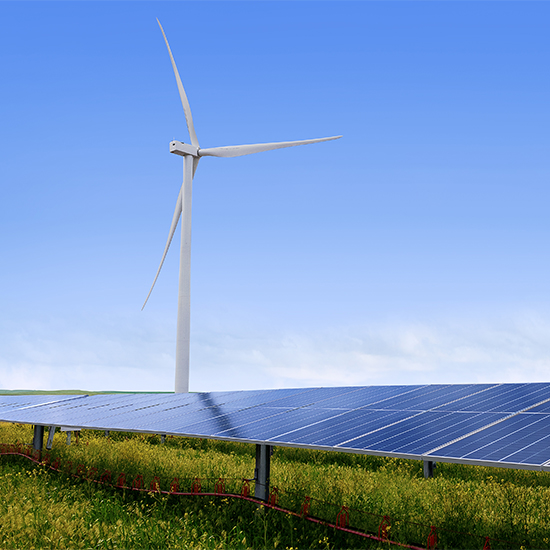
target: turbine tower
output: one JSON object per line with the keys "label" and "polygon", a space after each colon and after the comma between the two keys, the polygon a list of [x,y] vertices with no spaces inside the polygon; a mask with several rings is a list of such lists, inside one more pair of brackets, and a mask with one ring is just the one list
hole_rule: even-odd
{"label": "turbine tower", "polygon": [[201,149],[195,131],[189,103],[167,39],[159,20],[157,19],[169,53],[179,92],[185,116],[191,144],[175,141],[170,142],[170,152],[183,157],[184,164],[183,181],[179,194],[167,241],[161,261],[149,293],[142,308],[142,311],[149,298],[157,280],[165,259],[180,217],[182,217],[177,327],[175,393],[187,393],[189,389],[190,312],[190,271],[191,249],[191,219],[192,185],[195,172],[200,158],[208,156],[219,157],[234,157],[293,146],[310,144],[337,139],[343,136],[337,136],[297,141],[229,146]]}

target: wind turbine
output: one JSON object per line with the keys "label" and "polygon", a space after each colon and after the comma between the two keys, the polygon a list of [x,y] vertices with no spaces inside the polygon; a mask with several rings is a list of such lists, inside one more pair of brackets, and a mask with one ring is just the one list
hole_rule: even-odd
{"label": "wind turbine", "polygon": [[170,152],[183,157],[184,163],[183,183],[180,189],[167,241],[161,261],[149,293],[142,308],[142,311],[149,298],[157,280],[165,259],[180,217],[182,217],[177,327],[175,393],[187,393],[189,389],[189,356],[190,334],[190,271],[191,249],[191,211],[193,178],[200,158],[208,156],[219,157],[236,157],[271,150],[338,139],[343,136],[337,136],[306,140],[229,146],[201,149],[195,131],[189,103],[167,39],[159,20],[157,19],[169,53],[179,92],[185,116],[191,144],[175,141],[170,142]]}

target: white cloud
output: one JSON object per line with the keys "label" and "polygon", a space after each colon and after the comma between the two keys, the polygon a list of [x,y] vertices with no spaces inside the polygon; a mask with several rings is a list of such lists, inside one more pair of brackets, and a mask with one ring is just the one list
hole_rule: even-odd
{"label": "white cloud", "polygon": [[536,316],[525,315],[500,321],[468,321],[441,323],[398,323],[375,326],[338,328],[315,333],[283,334],[269,336],[247,335],[239,333],[207,334],[195,346],[196,365],[203,369],[204,375],[197,371],[195,376],[202,391],[213,387],[221,389],[214,373],[222,374],[220,380],[234,389],[241,387],[274,387],[385,384],[545,381],[550,380],[550,323]]}
{"label": "white cloud", "polygon": [[[265,328],[218,327],[215,331],[206,325],[195,330],[192,335],[191,389],[197,391],[344,385],[541,381],[550,380],[550,322],[535,315],[522,314],[497,321],[484,319],[440,322],[399,322],[327,329],[314,332],[277,333]],[[174,323],[130,318],[37,322],[23,326],[4,323],[0,338],[0,387],[8,389],[67,389],[151,391],[172,391],[174,375]]]}
{"label": "white cloud", "polygon": [[170,340],[164,337],[165,329],[160,323],[145,325],[130,318],[106,319],[74,319],[70,322],[50,319],[46,322],[34,322],[25,324],[3,323],[0,339],[0,387],[7,389],[74,389],[97,390],[170,391],[173,384],[173,359],[170,354]]}

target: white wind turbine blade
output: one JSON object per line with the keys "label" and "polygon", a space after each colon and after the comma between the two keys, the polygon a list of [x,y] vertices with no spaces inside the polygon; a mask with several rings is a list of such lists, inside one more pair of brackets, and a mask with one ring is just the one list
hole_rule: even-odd
{"label": "white wind turbine blade", "polygon": [[316,143],[338,139],[343,136],[334,136],[332,137],[321,138],[306,140],[269,143],[229,146],[201,149],[198,152],[199,156],[230,157],[234,157],[257,153],[272,150],[296,146]]}
{"label": "white wind turbine blade", "polygon": [[150,290],[143,305],[141,309],[143,310],[152,292],[159,275],[164,262],[173,237],[182,211],[182,196],[183,184],[180,189],[174,214],[167,241],[161,261]]}
{"label": "white wind turbine blade", "polygon": [[192,146],[199,147],[198,140],[194,128],[190,106],[178,71],[167,39],[160,21],[156,18],[164,38],[170,57],[178,87],[179,93],[184,111],[191,142]]}
{"label": "white wind turbine blade", "polygon": [[[161,270],[176,229],[182,210],[182,196],[183,184],[180,189],[174,214],[167,241],[162,258],[151,288],[141,309],[143,310],[152,292],[157,280]],[[198,165],[199,159],[195,157],[193,160],[193,177],[195,173]]]}

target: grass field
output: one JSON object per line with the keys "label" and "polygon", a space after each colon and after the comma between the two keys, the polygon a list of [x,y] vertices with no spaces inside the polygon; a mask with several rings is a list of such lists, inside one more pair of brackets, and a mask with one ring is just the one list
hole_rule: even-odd
{"label": "grass field", "polygon": [[[490,537],[491,548],[550,548],[550,477],[547,473],[440,464],[433,479],[423,479],[421,462],[295,449],[277,448],[272,458],[271,484],[279,489],[279,503],[282,507],[299,512],[306,496],[311,497],[310,514],[334,523],[342,505],[349,506],[350,526],[376,533],[383,515],[389,516],[390,539],[405,543],[425,546],[432,525],[436,527],[439,548],[483,548],[485,537]],[[202,496],[180,497],[116,489],[53,471],[16,457],[3,457],[0,462],[0,543],[6,548],[375,548],[388,546],[312,523],[300,518],[225,496]],[[107,439],[102,432],[82,432],[78,445],[66,446],[64,435],[56,435],[51,455],[68,471],[70,461],[72,473],[80,465],[97,469],[97,476],[108,469],[114,477],[124,471],[127,485],[141,475],[147,488],[156,475],[162,489],[168,490],[174,478],[178,478],[181,492],[189,490],[196,478],[200,479],[203,492],[212,491],[220,476],[225,479],[227,492],[240,493],[243,478],[253,477],[255,449],[253,445],[169,437],[163,446],[159,437],[114,433]],[[32,427],[0,423],[0,443],[32,442]]]}

